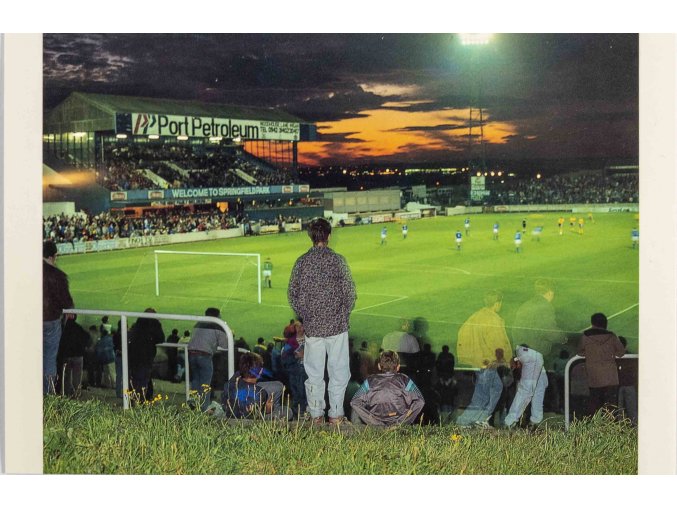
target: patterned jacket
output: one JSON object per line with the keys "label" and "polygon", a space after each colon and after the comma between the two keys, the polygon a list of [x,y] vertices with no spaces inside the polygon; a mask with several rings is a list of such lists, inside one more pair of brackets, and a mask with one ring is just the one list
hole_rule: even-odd
{"label": "patterned jacket", "polygon": [[349,327],[349,315],[355,304],[356,296],[355,287],[350,270],[344,257],[325,246],[313,246],[310,250],[297,259],[292,271],[288,291],[288,297],[291,307],[302,321],[307,337],[327,337],[336,335],[347,331]]}

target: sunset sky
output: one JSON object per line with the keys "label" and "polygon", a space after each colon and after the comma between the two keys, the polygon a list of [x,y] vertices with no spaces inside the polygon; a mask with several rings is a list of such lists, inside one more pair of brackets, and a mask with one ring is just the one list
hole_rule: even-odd
{"label": "sunset sky", "polygon": [[[577,158],[636,159],[638,155],[638,36],[634,34],[495,34],[487,46],[462,46],[456,34],[62,34],[44,35],[44,97],[46,110],[56,105],[72,91],[195,100],[279,108],[317,125],[320,141],[300,144],[299,162],[310,165],[373,163],[450,163],[468,156],[469,104],[474,104],[473,122],[478,122],[477,105],[482,106],[487,158],[509,160],[540,159],[563,160]],[[476,124],[472,134],[480,134]]]}

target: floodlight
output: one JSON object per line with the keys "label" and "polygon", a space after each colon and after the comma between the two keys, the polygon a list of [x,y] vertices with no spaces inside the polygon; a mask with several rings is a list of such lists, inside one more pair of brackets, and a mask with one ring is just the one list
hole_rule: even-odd
{"label": "floodlight", "polygon": [[126,139],[127,137],[127,135],[125,134],[117,134],[116,137],[118,139]]}
{"label": "floodlight", "polygon": [[156,140],[159,139],[160,136],[156,134],[152,134],[147,137],[152,140]]}
{"label": "floodlight", "polygon": [[189,137],[185,135],[179,135],[178,137],[177,135],[177,140],[184,141],[189,139]]}
{"label": "floodlight", "polygon": [[488,44],[494,34],[486,33],[459,33],[460,40],[462,45],[484,45]]}

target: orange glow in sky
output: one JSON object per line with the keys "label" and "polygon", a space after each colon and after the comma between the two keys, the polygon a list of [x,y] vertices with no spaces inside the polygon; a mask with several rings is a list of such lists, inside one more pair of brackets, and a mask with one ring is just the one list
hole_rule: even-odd
{"label": "orange glow in sky", "polygon": [[[331,122],[317,123],[318,131],[321,135],[336,137],[345,136],[347,142],[306,142],[300,144],[299,160],[302,164],[319,165],[324,157],[349,161],[361,158],[377,159],[381,157],[406,154],[411,151],[423,152],[430,151],[452,151],[457,155],[461,150],[457,144],[468,136],[467,124],[469,113],[468,109],[452,109],[432,111],[420,111],[412,112],[395,108],[407,106],[411,103],[388,103],[393,109],[382,109],[361,111],[363,116]],[[492,122],[485,110],[484,117],[484,138],[486,143],[501,144],[507,142],[505,137],[516,134],[516,127],[509,123]],[[473,127],[474,136],[479,135],[479,127]],[[476,112],[473,111],[474,122]]]}

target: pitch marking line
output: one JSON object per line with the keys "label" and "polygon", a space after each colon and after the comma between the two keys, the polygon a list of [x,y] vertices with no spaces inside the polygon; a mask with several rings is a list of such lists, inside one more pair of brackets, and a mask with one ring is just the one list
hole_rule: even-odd
{"label": "pitch marking line", "polygon": [[[608,317],[607,320],[611,320],[611,319],[620,315],[640,305],[638,304],[640,303],[636,303]],[[585,330],[589,329],[589,325],[578,332],[581,333],[585,331]]]}
{"label": "pitch marking line", "polygon": [[408,299],[408,296],[389,296],[397,298],[384,302],[364,307],[355,310],[354,309],[352,313],[358,313],[363,311],[369,309],[382,306],[400,301],[405,300],[403,299]]}

